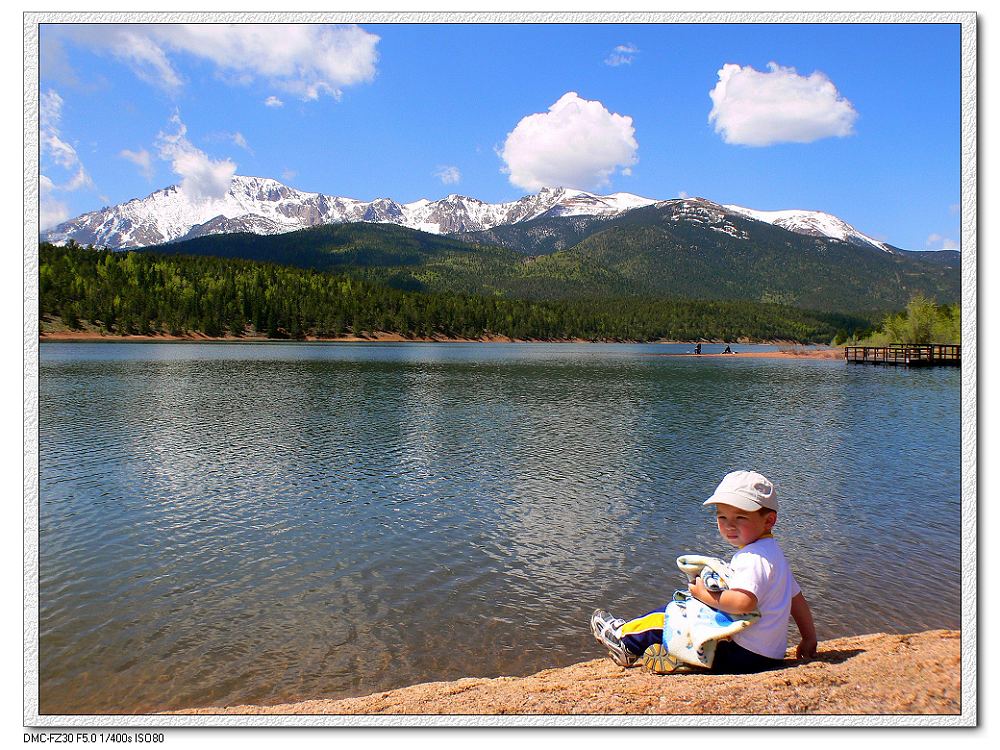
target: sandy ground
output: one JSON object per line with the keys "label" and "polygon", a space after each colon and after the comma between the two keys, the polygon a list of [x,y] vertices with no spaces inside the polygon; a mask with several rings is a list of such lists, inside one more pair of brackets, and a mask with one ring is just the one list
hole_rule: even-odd
{"label": "sandy ground", "polygon": [[[262,336],[235,337],[231,336],[209,337],[199,333],[180,335],[159,334],[150,336],[134,335],[102,334],[96,330],[71,330],[63,328],[50,328],[40,333],[39,342],[90,342],[94,341],[151,343],[162,342],[273,342],[290,341],[286,339],[268,339]],[[768,352],[739,352],[730,355],[718,354],[665,354],[659,356],[670,356],[720,358],[786,358],[843,359],[843,348],[820,349],[816,348],[809,349],[794,345],[784,345],[780,350]],[[511,343],[530,343],[534,340],[518,340],[500,336],[490,336],[473,339],[438,337],[424,338],[420,337],[408,338],[396,333],[377,332],[367,337],[346,336],[330,339],[307,337],[305,341],[329,341],[349,343],[366,342],[456,342]],[[557,340],[557,343],[588,343],[582,339]],[[665,341],[660,343],[693,343]]]}
{"label": "sandy ground", "polygon": [[737,350],[732,354],[717,353],[696,355],[692,354],[681,354],[677,355],[665,354],[661,356],[678,356],[708,358],[768,358],[791,359],[837,359],[844,360],[844,348],[816,348],[808,349],[801,347],[790,347],[772,351],[763,351],[745,352]]}
{"label": "sandy ground", "polygon": [[443,715],[590,714],[606,715],[639,714],[712,715],[723,714],[960,714],[960,632],[938,630],[905,635],[877,634],[823,641],[816,659],[798,664],[789,650],[787,668],[759,674],[735,676],[700,674],[655,675],[640,667],[624,670],[605,658],[544,671],[526,677],[468,678],[450,682],[427,683],[362,697],[337,700],[315,700],[271,706],[239,706],[191,709],[178,714],[276,714],[285,715],[424,714]]}

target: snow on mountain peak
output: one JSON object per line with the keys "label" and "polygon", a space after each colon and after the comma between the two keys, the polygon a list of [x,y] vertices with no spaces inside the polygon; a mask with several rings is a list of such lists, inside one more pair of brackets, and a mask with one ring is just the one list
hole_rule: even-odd
{"label": "snow on mountain peak", "polygon": [[818,237],[824,237],[877,248],[886,252],[891,252],[890,247],[885,243],[863,234],[847,223],[835,216],[824,212],[807,210],[789,210],[761,211],[734,205],[725,205],[724,208],[738,214],[801,234]]}
{"label": "snow on mountain peak", "polygon": [[85,214],[43,233],[43,239],[56,243],[70,241],[114,248],[138,247],[180,240],[190,236],[237,231],[271,234],[288,232],[320,224],[355,222],[392,223],[431,233],[474,232],[545,216],[610,215],[655,201],[624,193],[604,197],[565,187],[543,188],[539,193],[504,203],[492,204],[454,193],[434,202],[425,198],[402,205],[386,197],[367,201],[298,190],[270,178],[235,175],[225,196],[213,199],[193,198],[177,186],[166,187],[144,198]]}
{"label": "snow on mountain peak", "polygon": [[149,246],[204,235],[242,231],[263,234],[285,233],[317,225],[353,222],[391,223],[434,234],[474,232],[541,218],[583,216],[609,217],[652,204],[674,206],[674,219],[704,223],[736,236],[746,234],[729,225],[722,214],[730,213],[769,223],[802,234],[836,239],[890,251],[889,246],[863,234],[836,217],[817,211],[759,211],[732,205],[723,206],[699,197],[658,201],[622,191],[604,196],[573,188],[547,187],[517,200],[492,204],[454,193],[435,201],[424,198],[402,205],[387,197],[367,201],[298,190],[271,178],[235,175],[226,194],[218,199],[194,199],[176,184],[156,191],[144,198],[84,214],[41,234],[44,241],[62,244],[72,239],[81,244],[118,248]]}

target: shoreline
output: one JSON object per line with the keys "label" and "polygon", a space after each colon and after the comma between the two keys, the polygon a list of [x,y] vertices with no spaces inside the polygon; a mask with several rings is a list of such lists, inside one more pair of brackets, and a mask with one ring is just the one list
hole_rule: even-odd
{"label": "shoreline", "polygon": [[[444,337],[406,337],[397,333],[377,332],[370,336],[347,336],[328,338],[308,336],[302,339],[276,339],[258,335],[210,337],[200,333],[177,335],[166,334],[138,335],[103,334],[97,331],[66,331],[46,331],[39,334],[38,343],[246,343],[250,344],[317,343],[508,343],[516,344],[533,343],[572,343],[576,344],[597,343],[643,343],[657,345],[695,345],[698,341],[661,340],[651,342],[593,341],[587,339],[515,339],[504,336],[487,336],[478,338]],[[736,346],[758,344],[785,347],[776,351],[760,352],[737,352],[732,354],[708,353],[698,355],[691,353],[659,353],[654,356],[717,358],[785,358],[838,359],[843,357],[843,348],[833,348],[799,344],[782,340],[756,342],[746,341],[735,342]],[[731,342],[701,340],[700,343],[722,344]]]}
{"label": "shoreline", "polygon": [[785,668],[751,675],[720,675],[694,673],[658,676],[640,667],[625,670],[604,657],[523,677],[467,678],[452,681],[425,683],[354,698],[309,700],[268,706],[248,705],[195,708],[166,712],[172,715],[388,715],[739,715],[782,714],[807,715],[961,714],[961,633],[956,630],[932,630],[907,634],[871,634],[820,641],[817,658],[799,663],[789,648]]}
{"label": "shoreline", "polygon": [[65,343],[90,342],[123,343],[249,343],[253,344],[322,343],[544,343],[587,343],[587,339],[555,339],[551,340],[515,339],[503,336],[489,336],[477,338],[447,337],[407,337],[397,333],[377,332],[369,336],[346,335],[334,338],[307,336],[300,339],[288,338],[273,338],[257,335],[211,337],[201,333],[193,333],[181,335],[163,334],[146,335],[134,334],[123,335],[115,334],[104,334],[94,331],[61,331],[57,332],[44,332],[39,335],[39,342]]}
{"label": "shoreline", "polygon": [[831,348],[819,348],[805,349],[800,346],[772,351],[742,352],[734,352],[730,354],[716,353],[699,354],[687,353],[661,353],[653,356],[676,357],[737,359],[744,358],[808,359],[837,360],[845,359],[843,347]]}

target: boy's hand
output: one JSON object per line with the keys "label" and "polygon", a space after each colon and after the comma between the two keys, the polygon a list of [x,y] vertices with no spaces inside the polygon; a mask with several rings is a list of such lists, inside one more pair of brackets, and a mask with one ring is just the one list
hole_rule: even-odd
{"label": "boy's hand", "polygon": [[689,592],[697,599],[705,603],[709,603],[713,601],[709,591],[705,586],[700,576],[698,576],[693,583],[689,583]]}
{"label": "boy's hand", "polygon": [[815,657],[817,653],[817,639],[814,637],[803,637],[797,647],[796,652],[798,659],[810,659]]}
{"label": "boy's hand", "polygon": [[798,659],[815,657],[817,650],[816,630],[810,609],[801,591],[791,599],[790,613],[798,628],[801,636],[801,640],[796,650]]}

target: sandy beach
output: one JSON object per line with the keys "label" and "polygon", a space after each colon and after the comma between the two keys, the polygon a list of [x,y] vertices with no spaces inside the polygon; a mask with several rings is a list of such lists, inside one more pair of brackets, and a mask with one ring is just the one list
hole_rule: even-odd
{"label": "sandy beach", "polygon": [[961,710],[960,632],[951,630],[938,630],[909,634],[874,634],[821,641],[816,659],[797,663],[790,649],[787,668],[753,675],[734,676],[703,674],[655,675],[640,667],[625,670],[606,659],[591,660],[563,668],[547,669],[526,677],[473,678],[422,684],[361,697],[336,700],[313,700],[270,706],[245,705],[191,709],[172,713],[207,715],[225,714],[326,715],[393,714],[472,715],[565,714],[594,715],[719,715],[776,714],[853,715],[876,714],[959,714]]}
{"label": "sandy beach", "polygon": [[738,350],[731,354],[715,353],[704,353],[699,355],[686,353],[678,354],[665,353],[658,356],[671,356],[695,358],[722,358],[726,359],[741,358],[806,359],[844,359],[844,351],[843,347],[835,348],[807,348],[794,346],[782,347],[776,351],[766,351],[742,352]]}

